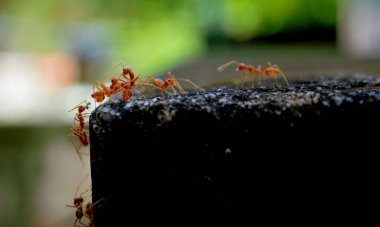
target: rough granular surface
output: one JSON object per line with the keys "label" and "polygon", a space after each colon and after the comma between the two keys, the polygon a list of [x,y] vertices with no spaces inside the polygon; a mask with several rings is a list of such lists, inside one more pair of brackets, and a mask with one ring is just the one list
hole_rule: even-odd
{"label": "rough granular surface", "polygon": [[[295,203],[302,207],[325,202],[333,197],[342,204],[350,192],[346,190],[348,182],[354,182],[359,179],[348,169],[341,171],[350,163],[344,161],[348,156],[347,149],[370,149],[370,144],[377,140],[371,130],[378,130],[380,125],[380,79],[375,77],[348,78],[334,77],[295,83],[281,88],[238,89],[229,85],[211,89],[204,92],[194,92],[171,96],[161,96],[145,99],[137,99],[127,102],[115,100],[104,103],[92,113],[90,121],[91,161],[94,200],[105,198],[106,202],[96,217],[97,226],[107,226],[112,216],[123,216],[127,211],[131,214],[151,216],[158,213],[165,224],[173,215],[190,215],[194,221],[199,214],[216,213],[248,207],[263,211],[275,206],[285,209],[287,203]],[[120,186],[122,180],[128,186]]]}

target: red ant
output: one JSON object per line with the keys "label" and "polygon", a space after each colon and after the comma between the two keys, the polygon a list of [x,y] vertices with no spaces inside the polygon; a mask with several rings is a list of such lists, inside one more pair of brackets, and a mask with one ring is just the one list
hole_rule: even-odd
{"label": "red ant", "polygon": [[[153,80],[153,84],[152,85],[156,88],[162,91],[174,94],[177,94],[176,90],[177,88],[180,93],[186,93],[186,91],[184,90],[179,82],[180,81],[184,81],[189,83],[194,87],[202,91],[206,91],[200,87],[193,82],[187,79],[176,79],[172,73],[168,71],[168,75],[166,79],[164,80],[158,78],[152,77],[151,77],[147,80],[147,84],[150,84],[150,81]],[[168,88],[170,87],[173,91],[174,92],[170,92],[164,89]]]}
{"label": "red ant", "polygon": [[[124,88],[122,94],[124,100],[127,101],[132,97],[134,91],[138,93],[140,96],[145,97],[142,93],[135,89],[135,88],[142,87],[148,87],[152,86],[151,84],[147,83],[139,83],[137,82],[141,79],[141,75],[138,76],[133,79],[130,79],[125,87],[122,88]],[[132,90],[133,88],[133,91]]]}
{"label": "red ant", "polygon": [[[82,153],[78,150],[83,146],[87,146],[89,142],[88,137],[86,133],[84,128],[85,124],[85,117],[89,116],[88,115],[83,113],[86,109],[89,109],[90,103],[86,101],[83,101],[76,106],[71,110],[69,112],[74,111],[72,110],[78,109],[78,113],[75,115],[74,119],[74,125],[72,125],[71,130],[71,134],[69,134],[70,138],[70,141],[73,145],[76,151],[80,158],[81,161],[82,159]],[[72,140],[71,137],[72,137],[74,136],[78,137],[81,143],[79,146],[76,146]],[[75,123],[76,120],[80,123],[77,125]],[[84,105],[80,105],[84,103],[86,104]]]}
{"label": "red ant", "polygon": [[[226,63],[217,68],[217,70],[221,72],[222,71],[229,66],[233,64],[237,66],[236,71],[244,71],[244,80],[245,82],[248,78],[248,73],[250,73],[254,75],[258,75],[259,81],[261,84],[261,77],[263,74],[267,75],[267,76],[275,79],[276,86],[279,87],[279,85],[276,77],[280,75],[284,80],[287,85],[288,85],[288,81],[286,77],[281,70],[278,65],[271,65],[271,63],[270,62],[266,63],[266,64],[262,70],[261,66],[255,67],[251,65],[247,65],[243,63],[238,62],[234,60],[231,61]],[[252,77],[253,85],[254,88],[254,77]]]}
{"label": "red ant", "polygon": [[[141,79],[141,75],[138,75],[136,78],[132,69],[127,67],[124,67],[120,62],[119,66],[120,64],[122,67],[122,73],[119,75],[125,78],[125,82],[124,80],[120,80],[122,81],[121,87],[122,95],[124,101],[127,101],[132,97],[133,93],[132,89],[135,88],[140,87],[144,87],[151,86],[151,84],[147,83],[139,83],[137,82]],[[144,95],[135,90],[137,92],[142,96],[144,97]],[[128,74],[128,78],[127,76]]]}
{"label": "red ant", "polygon": [[94,225],[94,221],[93,216],[95,212],[96,209],[100,207],[97,207],[99,204],[100,206],[102,201],[103,203],[103,199],[101,199],[99,200],[93,204],[94,203],[88,202],[86,205],[85,214],[86,216],[89,220],[89,222],[87,226],[85,227],[93,227]]}
{"label": "red ant", "polygon": [[[85,114],[83,114],[84,111],[89,109],[90,103],[87,101],[83,101],[80,103],[68,112],[74,111],[72,110],[78,109],[78,112],[75,117],[74,120],[79,121],[82,130],[83,128],[84,130],[84,123],[85,125],[84,118],[88,116]],[[84,105],[80,105],[84,103],[86,104]]]}
{"label": "red ant", "polygon": [[85,193],[91,189],[87,189],[84,191],[78,196],[77,195],[78,192],[80,187],[85,181],[87,179],[88,175],[86,175],[86,176],[78,186],[77,186],[73,203],[75,205],[66,205],[66,207],[76,208],[76,219],[74,223],[74,226],[81,227],[81,226],[77,225],[77,223],[78,221],[81,225],[82,223],[82,227],[85,226],[85,224],[80,220],[82,219],[84,215],[83,208],[84,197],[82,197],[84,193]]}
{"label": "red ant", "polygon": [[[122,72],[117,75],[120,76],[121,76],[128,80],[133,80],[134,78],[134,73],[132,69],[128,67],[123,67],[125,66],[121,63],[118,64],[111,69],[113,69],[117,67],[117,66],[121,66],[122,68]],[[128,74],[129,78],[126,77]]]}
{"label": "red ant", "polygon": [[[125,67],[121,64],[119,65],[121,65],[123,69],[122,70],[121,76],[122,76],[127,79],[132,80],[134,79],[134,73],[131,68]],[[129,75],[129,78],[126,77],[126,75]]]}
{"label": "red ant", "polygon": [[[95,102],[101,103],[104,101],[105,97],[110,97],[114,94],[121,92],[122,96],[125,101],[129,100],[132,97],[133,93],[131,89],[135,87],[142,86],[144,86],[144,84],[137,84],[141,77],[140,75],[136,77],[132,69],[124,67],[122,64],[118,64],[123,67],[122,72],[122,73],[118,75],[121,76],[125,78],[125,80],[121,79],[122,78],[113,77],[111,80],[111,85],[107,87],[104,83],[101,83],[97,82],[93,87],[94,92],[90,95],[95,99]],[[97,91],[94,91],[96,87]]]}
{"label": "red ant", "polygon": [[[128,101],[133,95],[133,91],[135,91],[144,97],[144,95],[136,90],[131,90],[138,87],[144,87],[151,86],[151,84],[147,83],[138,83],[138,82],[141,78],[141,74],[136,77],[132,69],[130,68],[125,67],[121,64],[118,64],[123,67],[122,72],[120,76],[124,77],[125,80],[121,79],[117,79],[120,81],[120,89],[124,101]],[[111,83],[114,84],[114,82]]]}
{"label": "red ant", "polygon": [[[102,103],[105,98],[106,97],[110,97],[112,93],[111,89],[108,87],[103,83],[101,83],[97,82],[94,86],[93,84],[93,94],[92,92],[91,97],[96,101],[94,102]],[[95,89],[98,89],[96,92]]]}

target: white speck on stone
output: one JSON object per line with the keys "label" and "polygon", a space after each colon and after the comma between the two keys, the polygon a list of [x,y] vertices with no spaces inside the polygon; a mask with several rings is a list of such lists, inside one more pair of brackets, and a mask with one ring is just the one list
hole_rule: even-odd
{"label": "white speck on stone", "polygon": [[347,97],[345,100],[350,103],[354,102],[352,101],[354,100],[350,97]]}
{"label": "white speck on stone", "polygon": [[339,106],[343,103],[344,99],[344,97],[338,96],[333,96],[332,98],[335,102],[336,105]]}
{"label": "white speck on stone", "polygon": [[219,100],[220,103],[224,103],[228,102],[228,98],[224,97],[220,99]]}
{"label": "white speck on stone", "polygon": [[176,115],[176,110],[170,110],[169,108],[165,108],[165,109],[160,110],[158,114],[157,119],[161,122],[157,125],[162,125],[164,123],[172,121],[173,117]]}
{"label": "white speck on stone", "polygon": [[132,107],[133,105],[133,104],[129,102],[125,104],[124,109],[128,109]]}
{"label": "white speck on stone", "polygon": [[151,100],[154,102],[158,101],[158,97],[156,97]]}
{"label": "white speck on stone", "polygon": [[313,103],[318,103],[320,98],[320,94],[318,92],[313,99]]}
{"label": "white speck on stone", "polygon": [[109,106],[105,106],[102,110],[103,113],[108,113],[110,111],[110,107]]}
{"label": "white speck on stone", "polygon": [[206,94],[205,97],[211,99],[215,99],[216,97],[216,95],[211,93],[212,94]]}
{"label": "white speck on stone", "polygon": [[205,109],[207,113],[211,113],[212,109],[210,106],[203,106],[202,108],[204,111]]}

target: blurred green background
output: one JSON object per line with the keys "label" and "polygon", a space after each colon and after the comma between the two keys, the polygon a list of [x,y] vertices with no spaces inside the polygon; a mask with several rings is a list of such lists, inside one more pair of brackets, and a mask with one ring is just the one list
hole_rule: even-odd
{"label": "blurred green background", "polygon": [[[89,160],[79,161],[67,137],[74,114],[67,111],[84,99],[90,100],[92,85],[96,80],[105,81],[121,69],[119,63],[130,66],[143,76],[162,76],[170,70],[176,75],[188,78],[202,85],[208,85],[218,81],[240,78],[232,69],[219,74],[216,70],[218,66],[233,59],[256,65],[270,61],[280,65],[291,81],[319,75],[354,74],[378,75],[380,70],[380,30],[376,23],[380,18],[377,13],[380,9],[380,3],[376,0],[212,0],[106,0],[45,0],[0,0],[0,193],[0,226],[72,226],[75,220],[75,210],[64,206],[72,203],[75,189],[89,170]],[[90,182],[86,182],[84,188],[89,187]]]}

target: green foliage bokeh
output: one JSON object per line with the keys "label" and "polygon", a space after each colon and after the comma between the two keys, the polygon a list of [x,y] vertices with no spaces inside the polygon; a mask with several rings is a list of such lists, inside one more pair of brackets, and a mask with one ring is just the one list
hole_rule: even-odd
{"label": "green foliage bokeh", "polygon": [[[105,37],[100,43],[106,51],[108,60],[111,64],[115,65],[121,62],[130,65],[143,74],[150,74],[167,69],[204,53],[207,49],[206,38],[215,35],[242,42],[251,40],[257,37],[264,37],[291,30],[300,30],[310,27],[334,27],[336,23],[336,15],[338,0],[216,0],[209,1],[199,0],[183,0],[179,1],[163,0],[83,0],[76,1],[68,0],[48,0],[44,1],[36,0],[8,0],[1,3],[0,17],[4,22],[9,22],[10,26],[0,27],[1,32],[6,33],[8,38],[0,45],[1,49],[37,52],[59,51],[71,53],[73,47],[71,39],[81,32],[86,36],[86,28],[92,27]],[[93,48],[94,54],[103,55],[97,48]],[[94,38],[90,33],[88,37],[89,42]]]}

